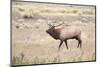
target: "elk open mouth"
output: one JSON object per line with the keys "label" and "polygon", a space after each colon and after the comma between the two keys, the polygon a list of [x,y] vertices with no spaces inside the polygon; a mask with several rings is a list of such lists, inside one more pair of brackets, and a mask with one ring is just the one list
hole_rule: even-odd
{"label": "elk open mouth", "polygon": [[49,33],[48,29],[47,31],[46,29],[46,33]]}

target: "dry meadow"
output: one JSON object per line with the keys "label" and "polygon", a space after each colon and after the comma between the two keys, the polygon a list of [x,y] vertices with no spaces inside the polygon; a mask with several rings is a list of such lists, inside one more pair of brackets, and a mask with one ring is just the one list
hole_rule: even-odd
{"label": "dry meadow", "polygon": [[[96,55],[95,46],[95,26],[96,22],[95,21],[95,6],[86,6],[72,5],[54,4],[39,3],[23,2],[13,2],[12,5],[12,43],[12,64],[17,65],[21,65],[26,64],[24,65],[31,64],[37,64],[54,63],[72,62],[85,61],[95,61],[96,59],[95,53]],[[82,48],[77,48],[77,44],[78,44],[77,40],[72,39],[68,40],[68,43],[69,49],[66,49],[64,42],[59,51],[58,48],[60,41],[58,40],[53,39],[51,36],[46,33],[46,31],[48,28],[47,22],[51,23],[52,24],[58,24],[62,22],[64,21],[63,27],[64,26],[70,25],[72,26],[76,26],[81,29],[82,33],[81,38],[82,36]],[[52,23],[55,21],[56,21],[56,23]]]}

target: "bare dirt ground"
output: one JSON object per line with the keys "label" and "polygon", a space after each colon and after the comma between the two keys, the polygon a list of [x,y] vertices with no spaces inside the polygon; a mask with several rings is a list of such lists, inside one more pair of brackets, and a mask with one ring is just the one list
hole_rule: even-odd
{"label": "bare dirt ground", "polygon": [[[95,60],[95,23],[95,7],[93,6],[83,6],[65,5],[50,4],[36,3],[18,2],[13,2],[12,7],[12,64],[36,64],[53,63],[71,62],[84,61],[91,61]],[[77,48],[77,46],[78,42],[76,40],[72,39],[68,40],[68,43],[69,49],[66,49],[64,42],[59,51],[58,48],[60,41],[58,40],[54,40],[51,36],[46,33],[46,31],[48,28],[47,22],[54,23],[52,22],[56,20],[57,22],[54,24],[58,24],[63,21],[64,21],[64,25],[63,26],[71,25],[72,26],[76,26],[81,29],[82,33],[81,38],[82,36],[82,48]]]}

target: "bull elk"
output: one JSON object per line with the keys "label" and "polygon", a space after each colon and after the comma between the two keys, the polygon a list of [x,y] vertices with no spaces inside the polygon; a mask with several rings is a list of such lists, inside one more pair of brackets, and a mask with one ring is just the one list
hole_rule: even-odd
{"label": "bull elk", "polygon": [[49,25],[49,29],[46,30],[47,33],[55,39],[58,40],[60,40],[59,48],[60,50],[60,48],[64,41],[67,49],[68,49],[67,40],[72,39],[76,39],[78,42],[78,46],[76,46],[81,48],[82,41],[81,38],[81,30],[78,28],[73,26],[69,26],[57,28],[57,27],[62,25],[63,23],[60,24],[55,26],[56,25],[47,24]]}

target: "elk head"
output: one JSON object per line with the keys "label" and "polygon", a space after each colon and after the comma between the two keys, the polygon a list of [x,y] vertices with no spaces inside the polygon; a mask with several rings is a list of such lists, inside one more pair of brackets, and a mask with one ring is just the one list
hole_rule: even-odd
{"label": "elk head", "polygon": [[58,31],[54,28],[61,25],[64,23],[62,23],[55,26],[55,25],[48,24],[49,28],[49,29],[45,31],[55,39],[59,39],[60,32],[56,32]]}

